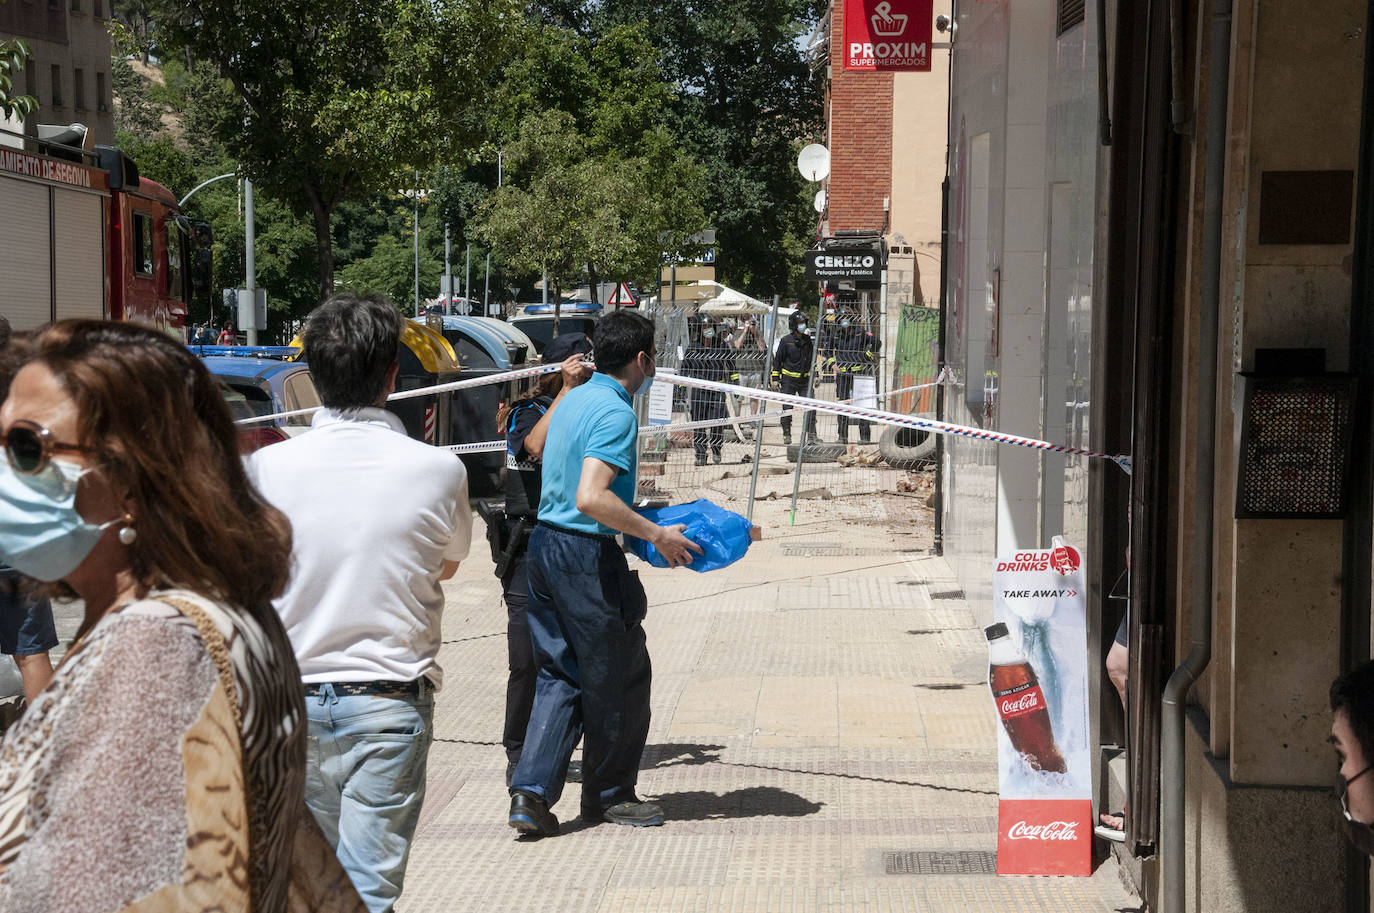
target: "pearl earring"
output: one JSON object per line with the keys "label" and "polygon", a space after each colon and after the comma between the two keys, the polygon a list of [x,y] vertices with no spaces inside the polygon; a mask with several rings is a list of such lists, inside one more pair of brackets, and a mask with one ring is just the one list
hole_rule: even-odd
{"label": "pearl earring", "polygon": [[132,525],[133,519],[132,515],[126,514],[124,519],[125,525],[119,530],[118,535],[119,542],[126,547],[134,544],[137,539],[137,531]]}

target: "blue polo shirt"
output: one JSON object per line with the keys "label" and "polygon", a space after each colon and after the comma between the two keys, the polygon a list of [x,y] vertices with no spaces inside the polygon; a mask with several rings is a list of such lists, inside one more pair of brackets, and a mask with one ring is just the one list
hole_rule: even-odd
{"label": "blue polo shirt", "polygon": [[576,506],[576,496],[584,458],[594,457],[618,469],[610,490],[629,506],[633,504],[637,449],[637,421],[631,405],[631,398],[619,382],[609,375],[596,373],[589,380],[569,392],[557,406],[550,421],[542,462],[543,469],[542,490],[538,513],[539,521],[568,530],[607,535],[616,531],[579,512]]}

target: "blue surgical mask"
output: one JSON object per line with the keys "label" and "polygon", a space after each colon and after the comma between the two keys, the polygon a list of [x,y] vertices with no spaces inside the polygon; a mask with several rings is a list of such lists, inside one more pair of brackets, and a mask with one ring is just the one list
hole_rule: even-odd
{"label": "blue surgical mask", "polygon": [[77,568],[91,552],[107,528],[118,522],[118,518],[100,526],[87,523],[75,508],[76,484],[90,469],[59,460],[50,460],[37,474],[18,474],[6,460],[0,458],[0,559],[25,575],[46,582],[61,580]]}
{"label": "blue surgical mask", "polygon": [[805,333],[808,325],[804,322],[798,324],[797,329],[798,333]]}

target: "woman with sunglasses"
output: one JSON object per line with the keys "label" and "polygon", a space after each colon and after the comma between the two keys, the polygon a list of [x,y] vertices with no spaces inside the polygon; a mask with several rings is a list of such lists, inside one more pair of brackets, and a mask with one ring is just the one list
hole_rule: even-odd
{"label": "woman with sunglasses", "polygon": [[291,846],[303,807],[303,699],[291,647],[270,603],[287,581],[291,536],[286,519],[264,502],[245,477],[233,424],[217,386],[198,360],[164,334],[130,324],[65,320],[38,334],[31,359],[17,372],[0,412],[5,458],[0,465],[0,560],[56,592],[81,597],[86,611],[77,635],[47,688],[0,743],[0,910],[284,910],[287,899]]}

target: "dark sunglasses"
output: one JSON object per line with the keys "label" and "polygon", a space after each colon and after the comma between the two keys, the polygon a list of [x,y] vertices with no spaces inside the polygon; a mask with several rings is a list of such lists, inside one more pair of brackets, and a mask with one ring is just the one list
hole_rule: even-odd
{"label": "dark sunglasses", "polygon": [[57,441],[48,429],[28,420],[17,420],[3,435],[3,444],[8,462],[15,471],[22,474],[36,474],[48,464],[55,452],[67,452],[88,454],[96,452],[93,448]]}

